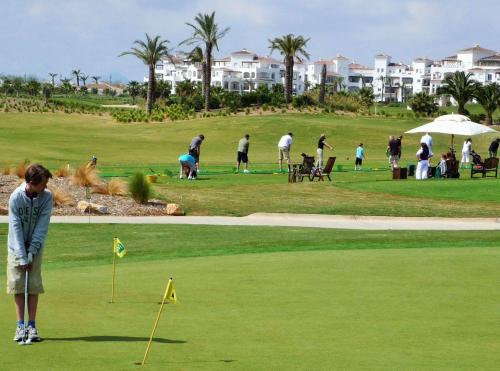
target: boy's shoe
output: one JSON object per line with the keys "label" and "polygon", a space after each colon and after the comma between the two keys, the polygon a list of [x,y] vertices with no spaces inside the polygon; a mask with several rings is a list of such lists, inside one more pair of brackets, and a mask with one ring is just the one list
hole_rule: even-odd
{"label": "boy's shoe", "polygon": [[25,327],[23,326],[18,326],[16,329],[15,335],[13,339],[14,341],[19,342],[19,341],[24,340],[23,339],[25,335]]}
{"label": "boy's shoe", "polygon": [[29,326],[27,330],[27,337],[28,341],[33,342],[37,342],[41,341],[41,339],[38,334],[37,330],[35,327]]}
{"label": "boy's shoe", "polygon": [[250,173],[251,172],[247,169],[246,168],[243,172],[246,174]]}

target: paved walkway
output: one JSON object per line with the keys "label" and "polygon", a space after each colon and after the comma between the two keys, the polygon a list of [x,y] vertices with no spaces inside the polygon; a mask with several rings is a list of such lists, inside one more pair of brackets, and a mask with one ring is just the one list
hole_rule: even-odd
{"label": "paved walkway", "polygon": [[[170,224],[253,226],[271,226],[304,227],[347,229],[380,230],[500,230],[500,218],[466,218],[402,217],[362,216],[325,215],[305,214],[285,214],[258,213],[243,217],[207,216],[187,216],[175,217],[171,216],[149,217],[89,216],[53,216],[50,223],[95,224]],[[0,215],[0,223],[8,223],[8,217]]]}

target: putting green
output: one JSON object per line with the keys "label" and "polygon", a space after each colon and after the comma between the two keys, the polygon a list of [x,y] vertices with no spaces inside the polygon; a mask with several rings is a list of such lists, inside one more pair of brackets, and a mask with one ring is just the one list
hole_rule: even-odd
{"label": "putting green", "polygon": [[285,370],[378,369],[494,369],[500,362],[498,316],[499,301],[498,272],[500,248],[463,248],[315,251],[199,257],[136,262],[125,259],[118,261],[116,303],[109,305],[111,266],[53,267],[45,272],[46,293],[41,299],[38,322],[44,342],[25,348],[12,343],[14,317],[12,299],[3,293],[0,302],[0,320],[3,369],[63,370],[133,370],[139,368],[133,363],[141,360],[167,279],[174,277],[181,305],[168,305],[159,326],[146,369],[196,370],[248,370],[281,369]]}

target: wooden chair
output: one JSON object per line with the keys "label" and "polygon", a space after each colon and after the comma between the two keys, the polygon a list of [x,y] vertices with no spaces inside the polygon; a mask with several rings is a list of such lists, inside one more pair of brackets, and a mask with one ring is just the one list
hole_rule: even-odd
{"label": "wooden chair", "polygon": [[497,178],[498,174],[498,172],[499,158],[493,157],[484,160],[483,164],[475,165],[471,166],[471,178],[473,178],[475,173],[476,174],[482,174],[483,178],[489,176],[486,174],[490,173],[494,173],[493,177]]}
{"label": "wooden chair", "polygon": [[303,162],[301,166],[299,168],[298,175],[297,173],[298,180],[303,181],[304,177],[306,177],[311,181],[312,172],[314,165],[315,160],[313,156],[308,156],[304,155],[303,158]]}
{"label": "wooden chair", "polygon": [[331,182],[330,174],[332,171],[336,158],[337,157],[329,157],[325,166],[321,171],[318,171],[313,174],[311,180],[313,180],[318,177],[318,181],[324,181],[324,176],[328,176],[327,177]]}

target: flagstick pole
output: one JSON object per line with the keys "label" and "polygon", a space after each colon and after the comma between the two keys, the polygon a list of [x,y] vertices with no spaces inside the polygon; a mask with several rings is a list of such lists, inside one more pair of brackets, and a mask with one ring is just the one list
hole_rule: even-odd
{"label": "flagstick pole", "polygon": [[113,247],[113,267],[112,284],[112,288],[111,299],[110,303],[114,303],[114,295],[115,277],[115,271],[116,263],[115,265],[116,254],[115,247],[116,241],[116,237],[114,238]]}
{"label": "flagstick pole", "polygon": [[146,351],[143,359],[141,365],[144,365],[146,361],[150,348],[153,338],[155,334],[156,330],[161,314],[163,310],[164,305],[167,298],[167,294],[171,283],[171,279],[170,279],[167,284],[167,285],[163,299],[157,316],[156,320],[154,324],[152,333],[148,343]]}

